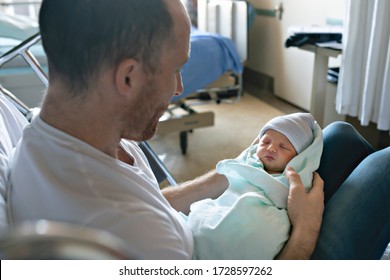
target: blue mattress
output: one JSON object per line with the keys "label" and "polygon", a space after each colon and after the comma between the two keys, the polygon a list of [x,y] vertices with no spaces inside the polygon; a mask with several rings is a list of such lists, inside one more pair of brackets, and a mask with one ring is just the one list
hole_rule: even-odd
{"label": "blue mattress", "polygon": [[174,102],[186,97],[190,94],[205,87],[212,82],[216,80],[223,74],[230,71],[240,75],[243,71],[243,66],[233,41],[225,37],[212,33],[202,32],[194,28],[193,28],[191,32],[190,42],[191,46],[189,59],[182,69],[182,75],[184,90],[181,96],[176,96],[171,100]]}

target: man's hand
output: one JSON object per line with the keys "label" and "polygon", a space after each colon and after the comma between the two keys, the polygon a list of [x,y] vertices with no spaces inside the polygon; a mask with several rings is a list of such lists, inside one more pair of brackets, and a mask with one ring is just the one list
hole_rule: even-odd
{"label": "man's hand", "polygon": [[290,184],[290,189],[287,207],[290,220],[293,227],[301,227],[315,232],[319,232],[322,220],[322,216],[324,208],[324,203],[323,182],[318,173],[313,173],[313,185],[311,190],[307,193],[304,188],[299,175],[291,168],[289,168],[286,174]]}
{"label": "man's hand", "polygon": [[288,241],[278,256],[279,259],[309,259],[315,248],[321,225],[324,205],[323,181],[317,173],[314,173],[313,180],[313,185],[310,192],[306,192],[300,178],[299,174],[295,172],[292,168],[289,168],[286,174],[290,184],[290,188],[287,206],[288,213],[292,226],[292,231]]}

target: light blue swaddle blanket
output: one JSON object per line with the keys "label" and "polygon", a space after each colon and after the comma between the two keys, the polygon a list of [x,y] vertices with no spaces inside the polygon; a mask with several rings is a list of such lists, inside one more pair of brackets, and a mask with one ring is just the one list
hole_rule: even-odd
{"label": "light blue swaddle blanket", "polygon": [[[253,145],[243,151],[239,157],[222,161],[217,164],[217,172],[225,175],[229,181],[229,188],[217,199],[206,199],[192,204],[190,214],[186,217],[194,235],[194,259],[273,259],[278,253],[289,238],[290,224],[287,212],[288,181],[284,173],[271,175],[264,171],[262,162],[258,158],[256,154],[257,145]],[[307,190],[311,189],[313,172],[318,168],[323,147],[322,130],[316,122],[313,129],[314,139],[311,145],[291,160],[287,166],[291,166],[299,173],[303,184]]]}

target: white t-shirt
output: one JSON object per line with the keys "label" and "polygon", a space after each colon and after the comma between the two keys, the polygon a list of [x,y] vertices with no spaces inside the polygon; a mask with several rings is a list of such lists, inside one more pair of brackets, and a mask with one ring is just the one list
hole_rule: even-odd
{"label": "white t-shirt", "polygon": [[159,186],[142,151],[135,142],[122,140],[120,145],[136,159],[133,167],[109,156],[89,145],[45,123],[38,115],[24,131],[23,139],[16,149],[13,160],[11,174],[10,212],[15,223],[27,220],[47,219],[74,223],[106,230],[118,236],[129,244],[129,248],[141,258],[148,259],[191,259],[193,250],[193,240],[191,232],[185,221],[170,205],[161,193]]}

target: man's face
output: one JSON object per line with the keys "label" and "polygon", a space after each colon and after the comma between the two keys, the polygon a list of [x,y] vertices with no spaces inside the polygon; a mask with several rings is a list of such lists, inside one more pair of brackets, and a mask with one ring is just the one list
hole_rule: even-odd
{"label": "man's face", "polygon": [[137,130],[139,133],[138,137],[131,136],[128,138],[140,141],[150,139],[156,132],[159,120],[169,105],[171,100],[174,95],[181,95],[183,88],[181,73],[181,68],[188,58],[189,52],[190,25],[188,17],[184,8],[179,0],[171,0],[166,1],[174,22],[174,34],[172,42],[167,42],[160,51],[159,63],[157,70],[154,74],[148,72],[145,67],[145,75],[142,86],[138,95],[139,96],[137,104],[128,115],[133,117],[129,120],[134,126],[134,122],[137,122]]}

